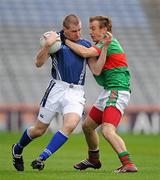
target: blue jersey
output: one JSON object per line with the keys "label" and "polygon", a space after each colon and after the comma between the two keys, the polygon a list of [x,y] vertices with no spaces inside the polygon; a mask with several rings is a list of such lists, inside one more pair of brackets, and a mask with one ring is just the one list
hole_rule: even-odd
{"label": "blue jersey", "polygon": [[[51,54],[52,62],[52,77],[55,79],[64,81],[68,83],[78,84],[80,85],[84,85],[86,70],[86,59],[78,55],[72,51],[69,47],[62,43],[61,48],[56,54],[52,55]],[[82,45],[86,47],[91,47],[91,43],[89,41],[82,39],[81,39],[76,42],[76,43]]]}

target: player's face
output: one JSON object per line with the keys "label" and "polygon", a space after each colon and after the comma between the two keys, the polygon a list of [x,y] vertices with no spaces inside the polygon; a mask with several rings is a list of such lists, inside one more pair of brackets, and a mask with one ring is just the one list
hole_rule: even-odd
{"label": "player's face", "polygon": [[73,24],[70,24],[69,28],[65,28],[64,26],[64,33],[66,37],[72,41],[76,41],[80,39],[81,35],[81,31],[82,27],[81,29],[81,24],[80,22],[77,26]]}
{"label": "player's face", "polygon": [[103,37],[106,33],[107,32],[107,28],[106,27],[102,28],[100,28],[99,23],[96,19],[95,21],[90,22],[89,29],[90,27],[90,35],[93,41],[94,42],[98,42],[103,39]]}

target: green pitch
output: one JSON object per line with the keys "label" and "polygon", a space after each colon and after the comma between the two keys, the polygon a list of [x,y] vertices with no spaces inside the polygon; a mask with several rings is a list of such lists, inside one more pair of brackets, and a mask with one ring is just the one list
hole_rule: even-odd
{"label": "green pitch", "polygon": [[160,135],[132,135],[126,134],[122,135],[127,145],[128,149],[132,153],[132,158],[136,164],[139,169],[139,173],[125,174],[116,174],[112,171],[120,165],[119,161],[112,149],[106,141],[105,141],[100,134],[100,148],[101,154],[102,168],[98,170],[89,169],[84,171],[78,171],[73,168],[73,164],[83,159],[87,156],[87,149],[84,138],[83,134],[76,134],[72,135],[67,143],[58,151],[48,159],[45,163],[45,168],[41,171],[33,170],[30,165],[30,162],[35,159],[47,144],[52,136],[52,133],[47,134],[40,138],[34,141],[24,150],[25,170],[24,172],[18,172],[13,168],[11,158],[11,145],[16,142],[19,138],[21,134],[5,133],[0,133],[0,180],[36,180],[34,179],[43,180],[152,180],[156,180],[160,179]]}

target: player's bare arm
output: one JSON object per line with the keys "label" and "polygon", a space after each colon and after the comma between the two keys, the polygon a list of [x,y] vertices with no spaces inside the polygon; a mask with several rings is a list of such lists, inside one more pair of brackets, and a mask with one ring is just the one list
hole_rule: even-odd
{"label": "player's bare arm", "polygon": [[108,32],[106,36],[102,41],[104,44],[98,59],[94,58],[89,58],[88,63],[89,66],[91,71],[94,75],[100,75],[101,72],[106,61],[107,56],[107,52],[108,46],[111,42],[112,40],[112,35],[110,32],[108,35]]}
{"label": "player's bare arm", "polygon": [[81,56],[85,58],[98,56],[98,53],[95,48],[92,47],[88,48],[84,46],[77,44],[73,42],[68,39],[66,39],[65,42],[65,44],[69,47],[76,53]]}
{"label": "player's bare arm", "polygon": [[106,61],[106,59],[107,53],[106,55],[107,49],[108,47],[106,46],[104,47],[103,47],[100,55],[98,59],[94,58],[96,57],[89,58],[88,63],[89,67],[91,71],[94,75],[100,75],[101,72],[104,65]]}
{"label": "player's bare arm", "polygon": [[49,57],[49,51],[52,44],[56,41],[57,37],[57,36],[56,32],[52,31],[51,30],[50,34],[46,33],[42,36],[45,38],[45,45],[41,48],[36,57],[36,63],[35,61],[36,67],[41,67],[46,61]]}

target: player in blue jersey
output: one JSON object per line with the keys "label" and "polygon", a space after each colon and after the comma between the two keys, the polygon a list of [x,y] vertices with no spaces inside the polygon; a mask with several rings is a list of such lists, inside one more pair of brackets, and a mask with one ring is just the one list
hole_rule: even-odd
{"label": "player in blue jersey", "polygon": [[[56,33],[52,31],[49,37],[44,34],[44,38],[46,39],[46,43],[44,47],[40,49],[36,57],[36,66],[41,67],[46,61],[50,56],[52,60],[52,77],[49,83],[48,87],[42,100],[40,106],[38,117],[34,125],[30,128],[26,129],[18,142],[12,146],[12,150],[13,164],[15,168],[19,171],[24,171],[24,165],[22,153],[24,148],[34,139],[43,135],[46,131],[56,112],[62,113],[63,117],[63,125],[61,129],[56,132],[52,138],[47,146],[37,159],[34,160],[31,164],[32,168],[35,169],[42,170],[44,167],[44,161],[60,148],[68,139],[69,136],[78,124],[82,115],[85,103],[85,100],[83,86],[85,81],[86,65],[86,59],[80,56],[75,53],[68,47],[64,44],[61,45],[61,49],[55,54],[49,54],[49,50],[51,46],[56,40]],[[64,34],[68,39],[86,47],[90,47],[91,46],[90,42],[81,38],[81,21],[76,15],[72,14],[67,16],[66,16],[63,22],[63,30]],[[94,60],[93,59],[92,64],[94,64]]]}

